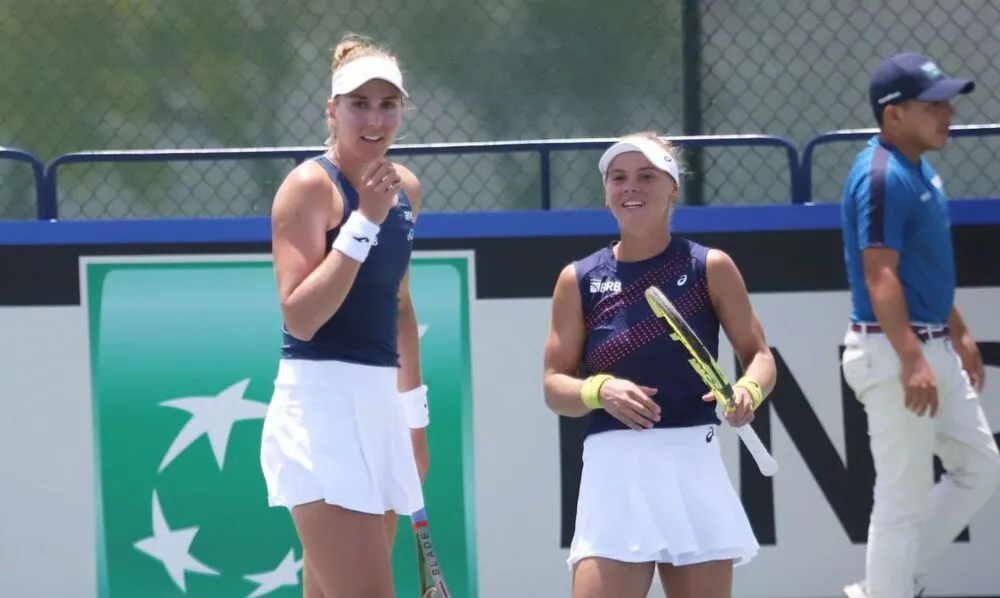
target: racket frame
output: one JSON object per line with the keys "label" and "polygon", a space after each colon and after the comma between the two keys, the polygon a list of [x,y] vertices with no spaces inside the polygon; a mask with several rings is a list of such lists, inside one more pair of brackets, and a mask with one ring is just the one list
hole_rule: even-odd
{"label": "racket frame", "polygon": [[[654,315],[666,321],[672,331],[670,335],[672,339],[682,344],[691,356],[689,363],[698,374],[719,403],[729,413],[735,408],[735,392],[727,377],[700,339],[666,295],[654,285],[646,288],[645,297]],[[778,468],[777,463],[762,442],[750,423],[735,428],[739,436],[753,457],[761,473],[769,477],[774,475]]]}
{"label": "racket frame", "polygon": [[410,515],[418,559],[418,575],[421,598],[450,598],[451,594],[445,581],[431,536],[425,509],[422,508]]}

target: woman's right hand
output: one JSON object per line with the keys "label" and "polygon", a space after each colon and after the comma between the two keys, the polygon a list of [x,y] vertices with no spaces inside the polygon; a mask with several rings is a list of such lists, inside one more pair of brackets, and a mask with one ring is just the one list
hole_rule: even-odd
{"label": "woman's right hand", "polygon": [[657,389],[637,385],[627,380],[615,378],[607,381],[601,386],[600,397],[602,407],[611,415],[634,430],[638,430],[652,428],[654,423],[660,420],[660,407],[650,397],[657,393]]}
{"label": "woman's right hand", "polygon": [[390,161],[383,158],[372,162],[367,168],[362,176],[361,185],[358,190],[359,200],[359,209],[368,220],[377,225],[381,225],[395,201],[396,196],[402,187],[401,178]]}

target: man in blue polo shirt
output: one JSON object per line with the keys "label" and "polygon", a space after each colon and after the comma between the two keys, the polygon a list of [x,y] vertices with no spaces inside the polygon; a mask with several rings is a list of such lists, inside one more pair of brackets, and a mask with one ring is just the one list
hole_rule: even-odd
{"label": "man in blue polo shirt", "polygon": [[[844,377],[865,409],[876,476],[866,555],[866,580],[843,589],[849,598],[910,598],[920,592],[920,579],[1000,485],[1000,455],[978,400],[984,382],[984,367],[979,351],[954,303],[956,279],[948,205],[942,181],[923,154],[946,146],[953,111],[949,101],[974,89],[974,82],[946,77],[931,59],[917,53],[902,53],[886,59],[872,75],[869,94],[879,131],[856,157],[842,197],[844,256],[853,303],[842,362]],[[948,474],[934,485],[933,455],[938,454]]]}

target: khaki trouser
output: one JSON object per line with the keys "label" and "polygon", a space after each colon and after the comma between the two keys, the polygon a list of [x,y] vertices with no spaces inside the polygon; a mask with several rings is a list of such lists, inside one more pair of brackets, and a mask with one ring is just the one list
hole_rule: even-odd
{"label": "khaki trouser", "polygon": [[[939,405],[936,417],[919,417],[905,407],[900,361],[887,337],[880,333],[848,330],[842,364],[845,379],[867,411],[871,451],[876,475],[866,557],[866,579],[869,598],[913,598],[915,583],[943,553],[1000,484],[1000,455],[977,396],[947,336],[923,342],[922,348],[936,381]],[[932,457],[938,455],[947,473],[935,486]]]}

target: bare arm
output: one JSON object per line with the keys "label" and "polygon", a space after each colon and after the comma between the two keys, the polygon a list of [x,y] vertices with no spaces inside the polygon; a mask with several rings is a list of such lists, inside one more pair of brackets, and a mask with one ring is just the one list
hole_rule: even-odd
{"label": "bare arm", "polygon": [[[400,358],[400,367],[398,375],[398,388],[401,393],[417,389],[423,385],[420,365],[418,324],[408,288],[409,270],[408,268],[400,289],[398,325],[398,343]],[[421,481],[423,481],[429,468],[429,447],[427,442],[426,427],[410,428],[411,442],[413,446],[414,456]]]}
{"label": "bare arm", "polygon": [[272,211],[272,249],[281,309],[287,330],[293,337],[309,341],[318,329],[337,312],[354,281],[361,264],[336,250],[326,255],[325,234],[331,222],[339,222],[343,209],[342,201],[333,189],[326,175],[309,162],[290,173],[277,192]]}
{"label": "bare arm", "polygon": [[902,361],[917,359],[922,356],[920,344],[910,325],[908,309],[898,273],[899,254],[896,250],[885,247],[863,249],[862,258],[865,280],[873,309],[879,325]]}
{"label": "bare arm", "polygon": [[408,268],[400,287],[399,296],[398,335],[398,346],[400,357],[400,367],[398,377],[398,390],[404,392],[419,387],[422,383],[420,359],[418,325],[414,307],[409,292],[409,280],[410,272]]}
{"label": "bare arm", "polygon": [[560,272],[553,295],[551,323],[544,351],[544,371],[543,386],[546,405],[557,414],[569,417],[582,417],[591,411],[581,402],[582,379],[575,377],[582,355],[585,336],[585,327],[582,312],[582,306],[576,282],[575,269],[571,263]]}
{"label": "bare arm", "polygon": [[400,287],[399,296],[398,331],[398,347],[400,358],[400,367],[398,377],[398,390],[404,392],[419,387],[422,383],[420,358],[418,325],[415,311],[409,291],[409,282],[410,272],[408,268]]}
{"label": "bare arm", "polygon": [[950,336],[953,342],[959,342],[969,331],[961,314],[956,306],[953,306],[948,318],[947,324],[950,331]]}
{"label": "bare arm", "polygon": [[[420,386],[422,382],[420,360],[418,324],[409,289],[410,271],[408,267],[399,287],[398,339],[401,367],[399,372],[398,387],[400,391],[406,391]],[[402,179],[404,188],[411,205],[414,223],[418,214],[421,200],[419,182],[415,175],[407,169],[398,164],[394,166]]]}
{"label": "bare arm", "polygon": [[984,387],[986,374],[985,367],[978,345],[972,336],[962,316],[957,307],[953,306],[948,318],[948,324],[952,344],[959,356],[962,366],[969,378],[970,382],[975,390],[981,393]]}
{"label": "bare arm", "polygon": [[[406,392],[422,386],[418,323],[409,289],[410,271],[409,266],[401,282],[399,291],[398,336],[398,349],[400,357],[400,366],[397,385],[400,392]],[[423,482],[429,467],[429,448],[427,443],[426,428],[417,428],[410,431],[418,472]],[[420,205],[420,188],[418,179],[406,168],[397,164],[395,168],[402,178],[404,188],[410,201],[415,224]]]}
{"label": "bare arm", "polygon": [[707,258],[707,279],[710,296],[722,328],[733,347],[745,375],[758,383],[764,396],[768,395],[774,388],[776,381],[776,367],[773,355],[767,342],[763,328],[751,304],[745,284],[741,274],[730,256],[719,250],[711,249]]}

